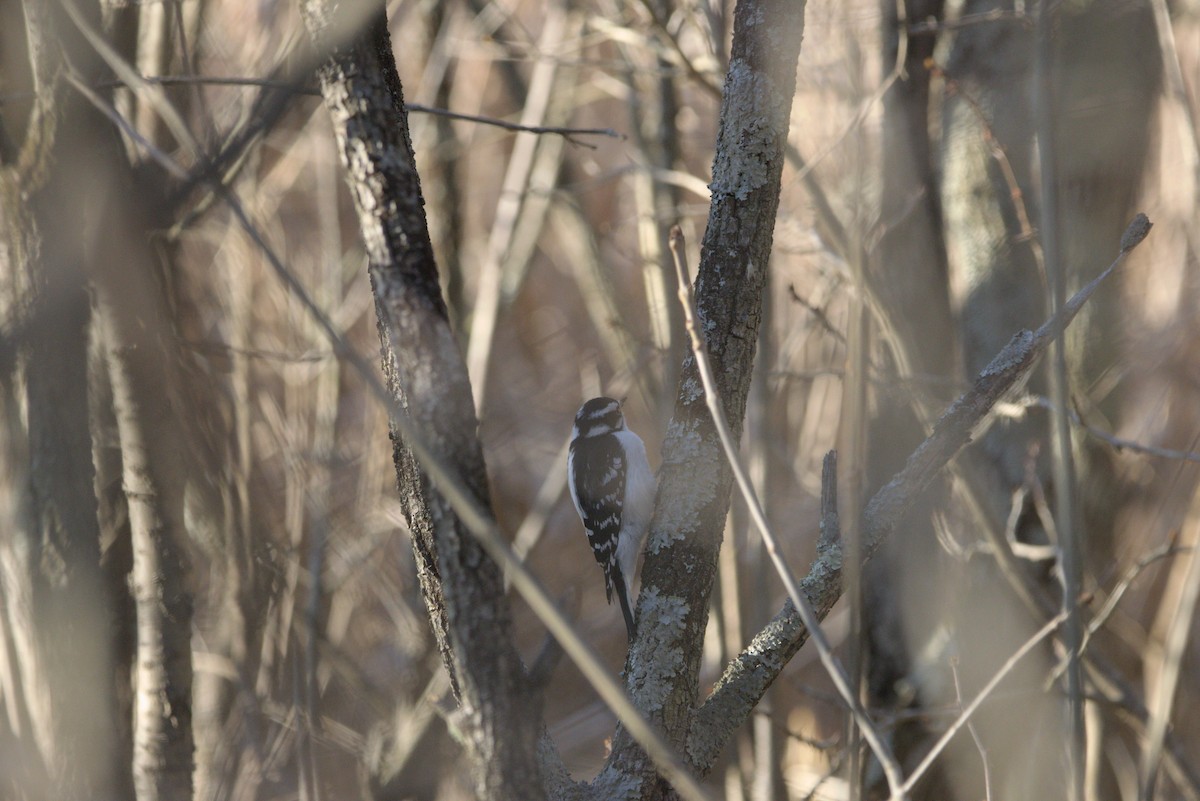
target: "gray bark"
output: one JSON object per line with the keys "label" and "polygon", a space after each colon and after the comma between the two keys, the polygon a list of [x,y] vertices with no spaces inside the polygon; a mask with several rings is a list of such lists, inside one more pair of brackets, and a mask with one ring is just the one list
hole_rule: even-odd
{"label": "gray bark", "polygon": [[[306,24],[325,60],[319,74],[353,196],[368,257],[382,347],[383,367],[389,391],[431,449],[458,473],[484,509],[489,506],[488,489],[469,382],[440,291],[407,124],[401,84],[394,62],[382,3],[361,3],[338,7],[322,0],[310,0],[303,7]],[[421,585],[439,646],[464,713],[463,727],[480,797],[492,799],[532,799],[544,796],[536,753],[539,714],[514,646],[510,615],[500,571],[460,521],[393,428],[394,457],[403,508],[412,532]]]}
{"label": "gray bark", "polygon": [[[742,1],[735,10],[735,28],[713,169],[712,202],[696,284],[698,322],[705,336],[723,405],[735,437],[740,435],[751,378],[767,268],[769,261],[803,25],[803,3]],[[668,428],[659,478],[659,493],[648,543],[637,616],[641,624],[626,667],[627,687],[635,702],[674,744],[685,745],[696,699],[699,662],[732,478],[706,406],[696,364],[690,356],[684,362],[673,420]],[[630,798],[658,798],[664,791],[646,757],[622,728],[613,738],[612,754],[596,783],[598,789],[625,787]]]}
{"label": "gray bark", "polygon": [[164,450],[152,444],[174,425],[169,403],[162,397],[163,375],[162,351],[144,334],[147,317],[118,300],[111,285],[99,292],[118,429],[121,442],[124,485],[129,512],[133,557],[132,587],[137,615],[133,749],[134,784],[139,801],[171,801],[191,798],[193,769],[191,629],[192,603],[188,588],[188,568],[183,548],[182,483]]}

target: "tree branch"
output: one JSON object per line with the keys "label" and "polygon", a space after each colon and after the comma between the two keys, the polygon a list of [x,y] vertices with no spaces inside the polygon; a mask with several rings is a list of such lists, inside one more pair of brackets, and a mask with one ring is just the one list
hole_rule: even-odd
{"label": "tree branch", "polygon": [[1035,646],[1055,631],[1064,621],[1069,613],[1065,610],[1045,624],[1041,629],[1028,639],[1007,659],[956,718],[943,732],[910,774],[899,792],[893,792],[891,801],[897,801],[909,793],[961,728],[969,723],[971,717],[980,706],[1000,683]]}
{"label": "tree branch", "polygon": [[[865,514],[864,559],[869,559],[938,474],[963,446],[983,433],[990,424],[996,403],[1022,386],[1050,341],[1065,329],[1100,285],[1148,234],[1152,223],[1141,213],[1129,225],[1121,241],[1121,249],[1113,263],[1074,296],[1036,332],[1020,331],[980,374],[974,385],[947,409],[928,438],[910,456],[904,468],[869,501]],[[696,714],[688,749],[698,770],[707,770],[733,732],[742,724],[762,695],[810,635],[790,599],[724,672],[713,691]],[[831,543],[819,555],[799,587],[822,620],[841,596],[842,556],[841,546]]]}
{"label": "tree branch", "polygon": [[693,311],[693,303],[688,283],[682,230],[675,225],[670,232],[670,246],[675,262],[679,298],[684,311],[685,323],[705,393],[705,398],[724,451],[748,510],[763,539],[766,549],[815,645],[820,659],[834,685],[879,761],[893,795],[899,794],[902,777],[894,756],[857,698],[844,669],[835,657],[810,605],[800,591],[794,576],[782,557],[774,534],[738,457],[737,448],[722,410],[705,344],[696,327]]}
{"label": "tree branch", "polygon": [[[718,390],[733,436],[740,436],[761,316],[762,294],[770,255],[803,26],[804,4],[777,0],[742,0],[737,4],[730,63],[724,90],[712,186],[712,199],[696,285],[698,316],[707,341]],[[647,547],[642,590],[638,605],[639,629],[627,663],[626,683],[635,701],[674,743],[685,743],[696,696],[701,646],[733,479],[705,402],[695,359],[684,360],[673,419],[667,430],[655,514]],[[644,797],[658,797],[652,766],[623,729],[617,729],[610,758],[596,783],[638,787]]]}

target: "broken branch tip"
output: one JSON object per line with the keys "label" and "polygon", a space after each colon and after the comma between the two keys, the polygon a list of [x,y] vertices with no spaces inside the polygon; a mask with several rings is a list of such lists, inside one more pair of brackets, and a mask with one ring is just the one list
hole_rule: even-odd
{"label": "broken branch tip", "polygon": [[1154,225],[1144,213],[1138,213],[1128,226],[1122,236],[1120,243],[1121,253],[1129,252],[1143,241]]}

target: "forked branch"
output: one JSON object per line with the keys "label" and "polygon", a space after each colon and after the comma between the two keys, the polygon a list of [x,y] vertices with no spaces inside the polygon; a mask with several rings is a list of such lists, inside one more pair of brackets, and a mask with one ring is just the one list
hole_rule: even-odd
{"label": "forked branch", "polygon": [[[1086,302],[1150,231],[1152,224],[1144,214],[1138,214],[1123,234],[1118,255],[1108,268],[1068,300],[1061,309],[1034,332],[1020,331],[981,372],[970,389],[957,399],[938,420],[931,435],[911,454],[904,468],[869,501],[865,512],[863,559],[869,559],[938,474],[962,447],[988,429],[997,403],[1022,387],[1049,343],[1071,323]],[[694,716],[688,749],[694,765],[701,772],[708,770],[735,730],[743,723],[773,681],[808,638],[810,632],[790,599],[725,670],[713,691]],[[818,620],[824,618],[842,594],[842,549],[829,547],[821,549],[807,576],[800,583],[800,589],[814,609]]]}

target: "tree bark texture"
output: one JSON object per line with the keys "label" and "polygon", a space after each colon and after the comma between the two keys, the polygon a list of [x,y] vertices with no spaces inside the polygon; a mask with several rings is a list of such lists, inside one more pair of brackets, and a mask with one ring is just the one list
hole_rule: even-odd
{"label": "tree bark texture", "polygon": [[[735,436],[740,436],[751,379],[767,268],[770,256],[803,25],[804,3],[742,1],[737,4],[731,58],[725,86],[711,188],[712,200],[696,284],[698,323],[705,337],[724,408]],[[696,700],[701,646],[730,495],[731,474],[704,401],[704,392],[693,357],[684,361],[673,419],[668,428],[659,478],[659,492],[648,544],[637,617],[640,626],[626,668],[627,687],[636,704],[680,747],[685,746]],[[612,755],[596,783],[598,791],[638,788],[620,797],[652,798],[662,791],[648,760],[621,728],[614,738]]]}
{"label": "tree bark texture", "polygon": [[133,782],[139,801],[172,801],[192,798],[194,759],[192,720],[192,592],[184,519],[184,495],[192,463],[180,389],[175,333],[158,278],[157,259],[149,244],[150,218],[144,206],[147,190],[136,185],[123,149],[106,119],[96,113],[86,126],[92,133],[85,152],[91,156],[85,178],[99,192],[83,239],[89,243],[90,269],[121,454],[122,483],[128,512],[132,557],[131,589],[136,613],[133,718]]}
{"label": "tree bark texture", "polygon": [[[343,4],[312,0],[303,5],[305,21],[324,60],[318,74],[354,199],[368,259],[382,346],[383,369],[390,392],[429,447],[461,478],[482,506],[489,509],[488,488],[470,385],[440,291],[408,129],[400,80],[395,65],[382,2]],[[514,645],[509,609],[500,571],[441,496],[393,427],[394,458],[403,508],[411,530],[423,593],[439,646],[464,713],[464,733],[475,770],[477,794],[488,799],[535,799],[544,794],[536,758],[539,715]]]}
{"label": "tree bark texture", "polygon": [[171,406],[161,394],[165,385],[162,347],[145,325],[153,315],[127,305],[113,296],[114,286],[98,291],[119,436],[122,448],[123,481],[129,513],[133,557],[132,586],[136,612],[136,645],[134,717],[133,780],[139,801],[170,801],[191,799],[193,766],[191,626],[192,606],[183,538],[183,485],[168,456],[153,443],[176,424]]}

